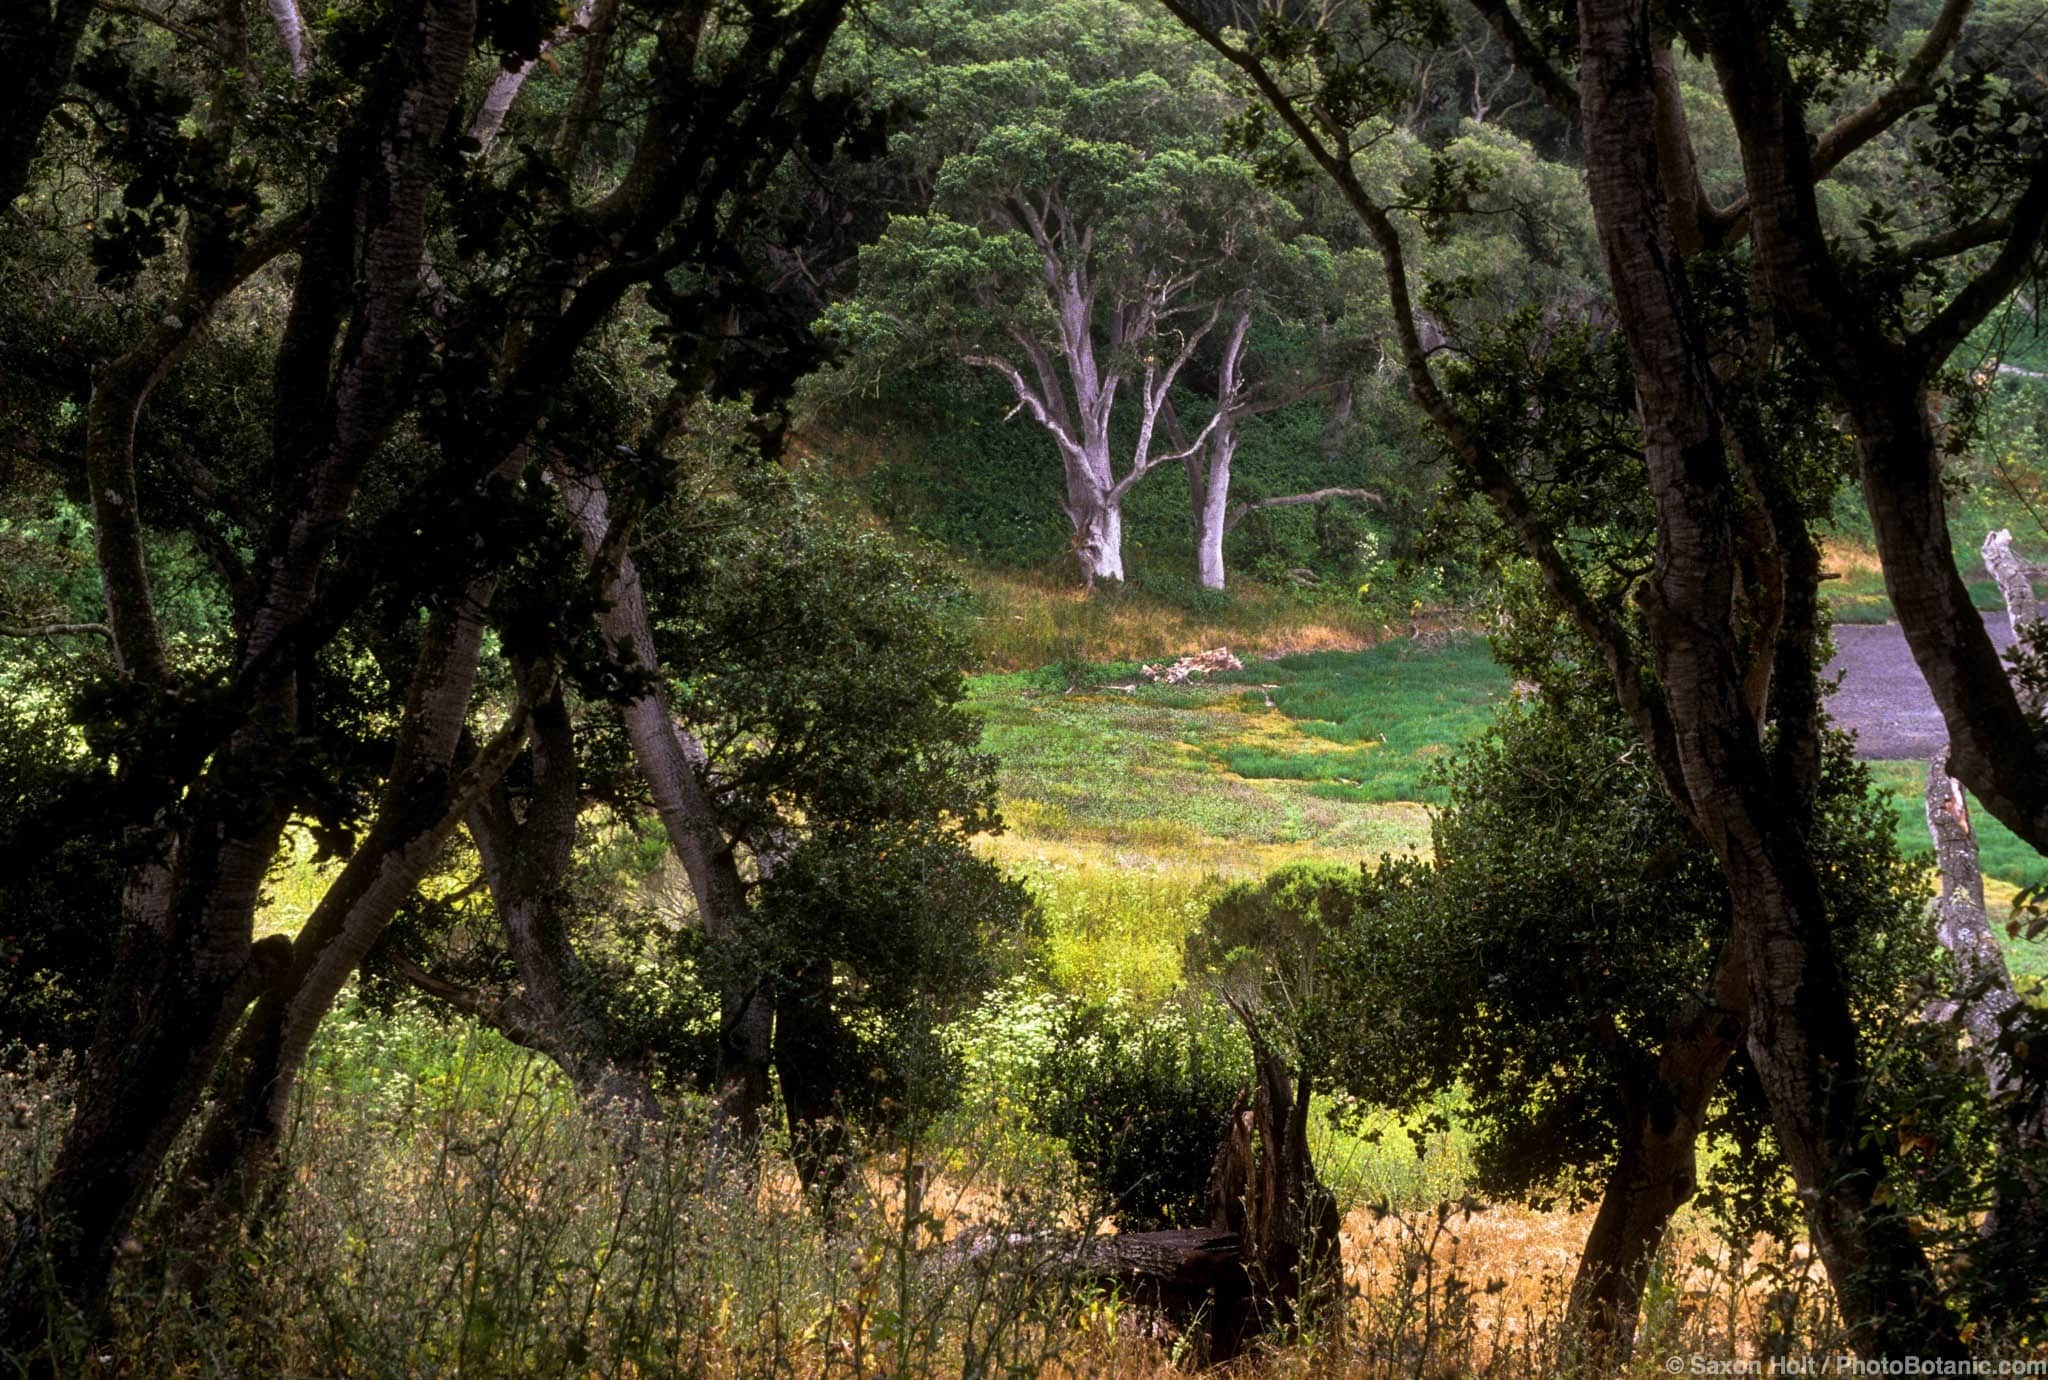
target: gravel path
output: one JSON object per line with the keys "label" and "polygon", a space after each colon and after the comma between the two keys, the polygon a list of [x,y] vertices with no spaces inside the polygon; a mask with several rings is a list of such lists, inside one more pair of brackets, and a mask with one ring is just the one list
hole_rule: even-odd
{"label": "gravel path", "polygon": [[[1828,705],[1839,726],[1857,735],[1857,756],[1874,760],[1926,760],[1947,744],[1947,732],[1897,624],[1835,626],[1836,654],[1829,671],[1842,677]],[[2003,651],[2013,640],[2005,613],[1987,614],[1984,620],[1995,644]]]}

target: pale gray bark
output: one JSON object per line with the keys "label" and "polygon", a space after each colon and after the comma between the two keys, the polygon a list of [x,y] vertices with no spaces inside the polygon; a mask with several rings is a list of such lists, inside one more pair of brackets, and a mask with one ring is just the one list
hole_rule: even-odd
{"label": "pale gray bark", "polygon": [[[528,76],[538,61],[564,41],[588,31],[599,0],[582,0],[569,23],[549,37],[541,46],[540,56],[496,73],[469,128],[469,135],[487,151],[500,131]],[[273,0],[273,4],[291,2],[291,0]]]}
{"label": "pale gray bark", "polygon": [[[602,627],[610,641],[627,652],[634,667],[647,677],[647,689],[620,708],[637,765],[653,797],[672,849],[687,874],[705,932],[721,946],[736,947],[746,912],[746,896],[731,840],[722,825],[706,772],[706,755],[698,739],[677,723],[660,688],[659,665],[641,579],[630,556],[618,550],[606,490],[596,477],[558,473],[553,477],[578,535],[595,561],[610,562]],[[722,998],[718,1093],[723,1118],[749,1143],[758,1135],[762,1112],[769,1100],[769,1067],[772,1056],[773,1008],[771,994],[744,980],[729,984]]]}
{"label": "pale gray bark", "polygon": [[[1180,329],[1170,355],[1159,347],[1172,320],[1190,311],[1182,302],[1195,283],[1190,273],[1160,272],[1148,276],[1130,300],[1105,305],[1083,270],[1066,260],[1070,251],[1054,239],[1038,209],[1021,202],[1015,209],[1017,222],[1044,256],[1048,301],[1056,321],[1052,346],[1021,330],[1011,332],[1010,343],[1024,363],[990,350],[968,352],[962,362],[996,371],[1009,382],[1018,407],[1051,433],[1062,462],[1067,492],[1065,510],[1074,532],[1072,549],[1085,582],[1123,581],[1121,504],[1132,487],[1153,470],[1193,455],[1228,414],[1223,407],[1191,444],[1165,449],[1155,442],[1174,383],[1221,316],[1222,303],[1212,304],[1198,323]],[[1122,474],[1117,472],[1110,426],[1118,397],[1128,384],[1138,388],[1137,436]],[[1102,350],[1097,349],[1098,315],[1108,318]],[[1141,371],[1123,362],[1144,345]],[[1076,255],[1085,258],[1089,246],[1085,235]]]}
{"label": "pale gray bark", "polygon": [[[1221,590],[1227,585],[1222,541],[1253,511],[1349,498],[1379,503],[1379,495],[1360,488],[1337,487],[1235,503],[1231,502],[1232,470],[1237,442],[1237,425],[1243,418],[1283,407],[1330,389],[1338,367],[1326,361],[1319,375],[1304,383],[1264,387],[1253,397],[1244,370],[1248,332],[1253,317],[1250,307],[1239,307],[1224,338],[1219,370],[1218,412],[1200,438],[1191,445],[1181,433],[1170,407],[1163,414],[1176,443],[1186,454],[1196,542],[1198,579],[1205,588]],[[1349,387],[1345,387],[1342,407],[1349,412]]]}
{"label": "pale gray bark", "polygon": [[1224,341],[1218,388],[1218,423],[1209,430],[1206,451],[1206,473],[1195,512],[1198,579],[1203,587],[1221,591],[1225,586],[1223,539],[1229,526],[1231,472],[1237,440],[1236,417],[1229,412],[1236,404],[1242,385],[1241,369],[1251,316],[1248,306],[1236,312]]}
{"label": "pale gray bark", "polygon": [[[1981,549],[1984,564],[1998,586],[2007,606],[2011,628],[2016,642],[2023,646],[2031,645],[2041,634],[2041,615],[2028,569],[2013,549],[2011,531],[2002,529],[1987,534]],[[2015,680],[2014,687],[2023,708],[2029,714],[2041,714],[2043,707],[2039,691]]]}
{"label": "pale gray bark", "polygon": [[2019,1002],[2001,947],[1987,915],[1977,841],[1961,783],[1948,776],[1946,751],[1929,762],[1924,810],[1935,853],[1940,889],[1936,905],[1937,937],[1956,962],[1956,983],[1953,997],[1930,1008],[1930,1019],[1953,1020],[1968,1032],[1994,1098],[2018,1086],[2018,1076],[1996,1049],[2002,1018]]}
{"label": "pale gray bark", "polygon": [[310,69],[312,54],[311,42],[296,0],[267,0],[269,12],[296,77],[304,78]]}

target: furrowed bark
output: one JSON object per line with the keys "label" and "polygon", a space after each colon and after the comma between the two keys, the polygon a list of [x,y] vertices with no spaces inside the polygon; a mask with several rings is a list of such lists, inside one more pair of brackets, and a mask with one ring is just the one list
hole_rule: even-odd
{"label": "furrowed bark", "polygon": [[1806,1206],[1808,1223],[1859,1353],[1960,1356],[1961,1349],[1923,1253],[1898,1214],[1879,1204],[1883,1159],[1863,1130],[1855,1031],[1802,823],[1783,809],[1743,690],[1744,660],[1734,641],[1738,532],[1726,439],[1658,168],[1653,45],[1649,7],[1638,0],[1581,0],[1581,106],[1588,152],[1588,183],[1617,309],[1629,342],[1642,414],[1645,458],[1659,514],[1658,556],[1644,603],[1696,825],[1714,850],[1735,896],[1734,943],[1750,979],[1748,1052],[1767,1093],[1776,1130]]}
{"label": "furrowed bark", "polygon": [[576,88],[560,129],[556,149],[557,162],[573,176],[595,120],[611,62],[613,36],[617,28],[620,0],[598,0],[583,47],[583,61]]}
{"label": "furrowed bark", "polygon": [[[293,703],[288,665],[278,664],[250,688],[249,707],[214,750],[187,755],[198,780],[152,782],[151,793],[183,797],[177,825],[161,820],[134,841],[143,854],[124,890],[123,938],[72,1121],[51,1173],[11,1244],[0,1300],[0,1349],[33,1346],[53,1305],[98,1315],[116,1246],[152,1187],[172,1140],[192,1113],[207,1075],[269,950],[251,948],[254,914],[288,811],[273,782]],[[362,386],[368,378],[395,379],[409,287],[392,291],[393,265],[411,236],[405,274],[417,274],[432,138],[443,127],[467,58],[474,13],[470,0],[423,0],[423,21],[387,67],[383,96],[365,103],[345,140],[385,151],[382,164],[346,159],[323,190],[326,225],[351,225],[364,179],[385,173],[397,195],[368,215],[368,295],[344,348],[331,425],[291,434],[332,435],[371,445],[389,423]],[[331,520],[318,538],[260,564],[261,592],[239,656],[242,667],[260,663],[278,633],[307,607]],[[186,338],[183,318],[158,323],[160,334],[112,381],[100,406],[101,459],[117,467],[132,455],[133,410]],[[160,660],[144,625],[146,578],[126,533],[134,511],[115,474],[118,504],[107,585],[117,641],[128,633],[142,668]],[[344,504],[361,460],[324,448],[294,450],[283,472],[311,474],[310,491],[327,505]],[[331,324],[340,315],[340,292],[320,293],[351,260],[333,270],[302,274],[292,315],[303,319],[309,297],[323,302],[310,319]],[[301,354],[318,386],[283,397],[329,398],[323,346]],[[279,415],[323,415],[328,409],[285,407]],[[195,255],[209,228],[194,219]]]}
{"label": "furrowed bark", "polygon": [[[477,0],[419,0],[418,48],[401,63],[403,84],[391,98],[390,115],[369,140],[344,155],[325,189],[306,249],[306,267],[279,352],[276,383],[280,399],[328,397],[325,409],[280,408],[273,444],[278,518],[258,567],[261,590],[244,643],[243,660],[259,658],[311,604],[320,566],[342,524],[368,462],[391,432],[404,400],[405,347],[418,288],[434,180],[441,170],[438,146],[459,93],[475,26]],[[375,185],[366,216],[357,212],[357,191]],[[348,280],[353,263],[360,263],[353,293]],[[347,249],[359,245],[360,261]]]}
{"label": "furrowed bark", "polygon": [[94,7],[90,0],[14,0],[0,12],[0,64],[9,75],[0,86],[0,212],[12,206],[26,189],[44,128],[70,76],[83,32]]}

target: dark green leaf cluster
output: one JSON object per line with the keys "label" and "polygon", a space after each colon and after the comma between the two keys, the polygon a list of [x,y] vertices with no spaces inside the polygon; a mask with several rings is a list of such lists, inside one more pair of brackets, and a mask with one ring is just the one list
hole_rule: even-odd
{"label": "dark green leaf cluster", "polygon": [[1216,1007],[1172,1008],[1148,1016],[1120,1006],[1087,1005],[1065,1012],[1056,1026],[1050,1052],[1036,1070],[1028,1093],[1035,1125],[1067,1143],[1102,1210],[1113,1214],[1124,1231],[1187,1228],[1207,1223],[1206,1189],[1233,1105],[1247,1077],[1250,1057],[1240,1030]]}

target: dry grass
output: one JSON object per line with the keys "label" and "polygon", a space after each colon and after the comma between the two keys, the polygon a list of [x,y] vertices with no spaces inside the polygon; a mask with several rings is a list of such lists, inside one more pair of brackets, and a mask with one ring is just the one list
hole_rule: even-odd
{"label": "dry grass", "polygon": [[1186,590],[1187,597],[1172,597],[1135,588],[1089,593],[1063,568],[1039,573],[976,569],[965,572],[980,604],[974,640],[983,670],[1016,670],[1069,662],[1129,662],[1173,657],[1218,646],[1230,646],[1242,656],[1272,657],[1304,652],[1360,649],[1382,640],[1389,630],[1364,610],[1335,599],[1305,600],[1299,593],[1239,579],[1226,596]]}

